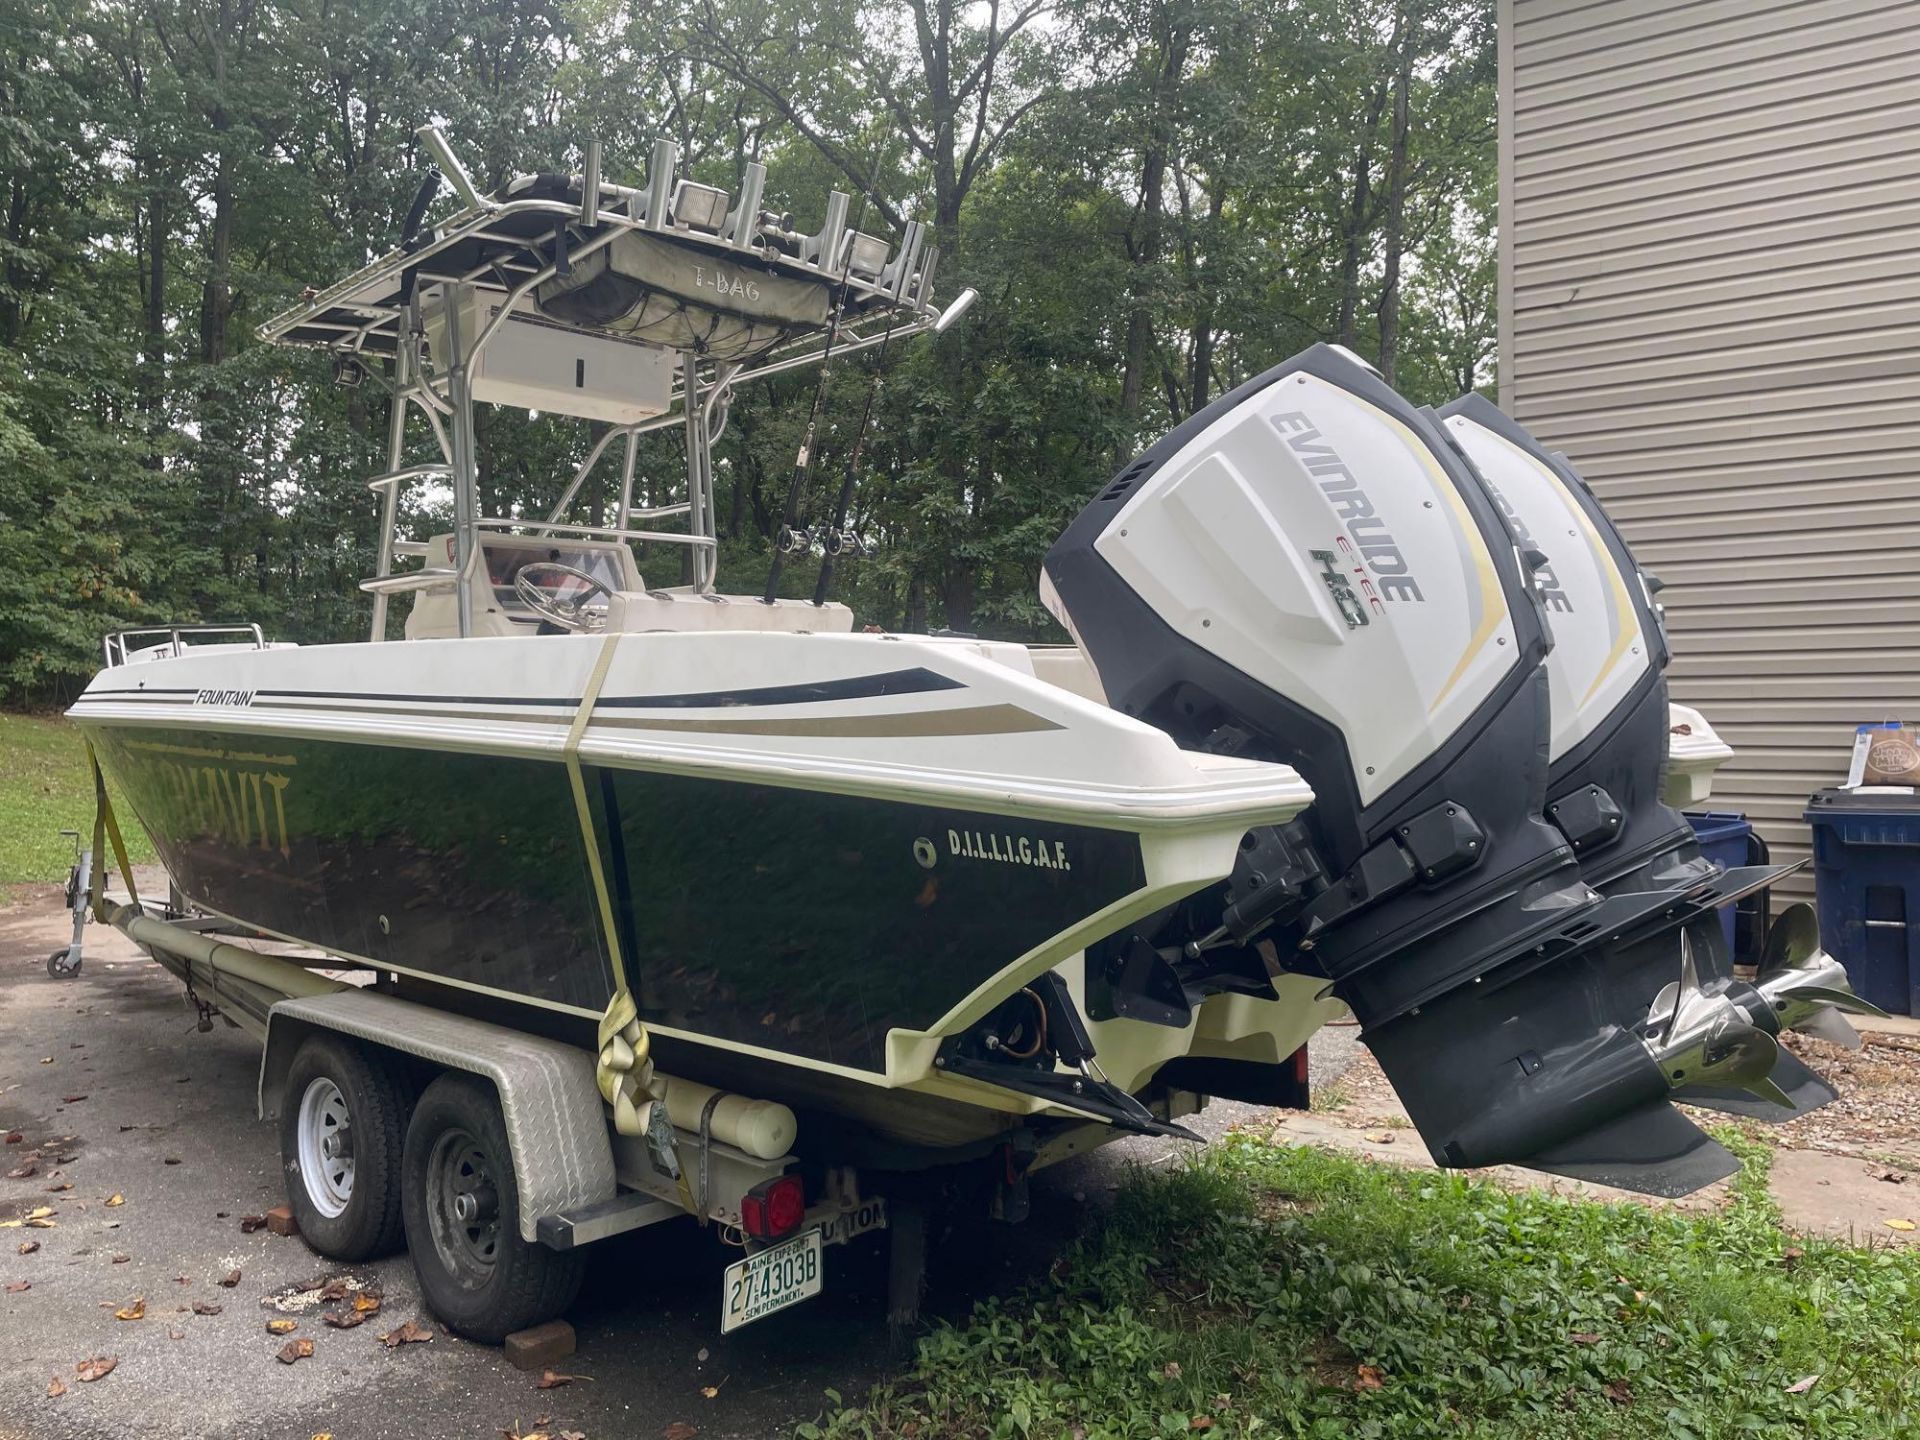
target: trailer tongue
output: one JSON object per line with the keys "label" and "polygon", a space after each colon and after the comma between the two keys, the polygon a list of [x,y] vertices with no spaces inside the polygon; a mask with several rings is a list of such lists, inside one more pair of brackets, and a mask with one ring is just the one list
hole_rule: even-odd
{"label": "trailer tongue", "polygon": [[1669,1103],[1723,1092],[1778,1106],[1776,1033],[1785,1014],[1858,1007],[1813,955],[1784,955],[1755,987],[1730,988],[1717,954],[1708,988],[1692,949],[1719,906],[1778,877],[1780,869],[1686,867],[1600,892],[1579,855],[1620,828],[1660,830],[1678,816],[1658,804],[1664,733],[1629,729],[1609,760],[1650,783],[1608,796],[1594,750],[1553,767],[1549,678],[1551,561],[1502,514],[1503,502],[1437,418],[1412,406],[1347,352],[1322,345],[1236,389],[1150,448],[1089,505],[1047,556],[1045,598],[1093,663],[1112,705],[1171,732],[1186,748],[1292,764],[1317,793],[1311,813],[1247,837],[1241,866],[1223,888],[1116,938],[1143,993],[1203,985],[1262,964],[1321,975],[1351,1008],[1438,1163],[1456,1168],[1509,1162],[1659,1194],[1680,1195],[1733,1171],[1734,1158]]}

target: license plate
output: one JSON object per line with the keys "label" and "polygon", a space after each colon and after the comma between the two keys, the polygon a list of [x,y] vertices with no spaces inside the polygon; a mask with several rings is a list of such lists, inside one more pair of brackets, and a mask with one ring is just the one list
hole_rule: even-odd
{"label": "license plate", "polygon": [[821,1232],[817,1227],[792,1240],[751,1255],[727,1267],[723,1277],[723,1310],[721,1328],[723,1334],[818,1295],[823,1290]]}

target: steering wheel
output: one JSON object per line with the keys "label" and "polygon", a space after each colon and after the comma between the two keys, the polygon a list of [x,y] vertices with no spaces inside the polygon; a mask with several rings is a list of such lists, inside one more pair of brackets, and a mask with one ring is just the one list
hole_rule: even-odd
{"label": "steering wheel", "polygon": [[519,599],[542,618],[566,630],[576,632],[596,632],[604,629],[608,621],[605,603],[589,609],[584,602],[563,598],[542,580],[549,575],[588,586],[590,599],[594,594],[609,601],[614,591],[596,576],[574,566],[550,561],[530,563],[520,568],[515,577],[514,590]]}

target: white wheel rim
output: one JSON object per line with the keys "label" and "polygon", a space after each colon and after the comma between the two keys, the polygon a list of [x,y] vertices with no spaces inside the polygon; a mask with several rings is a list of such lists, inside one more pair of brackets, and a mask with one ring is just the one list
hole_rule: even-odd
{"label": "white wheel rim", "polygon": [[[298,1140],[301,1177],[310,1201],[321,1214],[332,1219],[343,1213],[351,1198],[354,1179],[354,1160],[350,1149],[340,1143],[346,1140],[350,1117],[342,1092],[332,1080],[321,1076],[311,1081],[302,1095],[298,1120]],[[334,1145],[341,1153],[328,1154],[329,1140],[337,1136]]]}

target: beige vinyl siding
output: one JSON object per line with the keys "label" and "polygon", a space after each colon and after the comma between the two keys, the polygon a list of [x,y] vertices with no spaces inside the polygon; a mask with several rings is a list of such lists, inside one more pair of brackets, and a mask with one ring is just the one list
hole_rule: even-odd
{"label": "beige vinyl siding", "polygon": [[[1507,411],[1580,467],[1650,570],[1666,581],[1675,698],[1699,707],[1737,750],[1710,803],[1751,815],[1781,861],[1807,856],[1806,795],[1843,777],[1856,722],[1920,716],[1920,0],[1499,0],[1501,83],[1501,400]],[[1788,896],[1811,896],[1811,878],[1800,877]]]}

